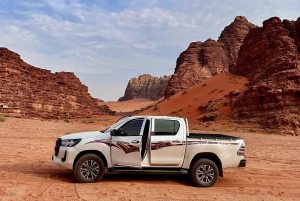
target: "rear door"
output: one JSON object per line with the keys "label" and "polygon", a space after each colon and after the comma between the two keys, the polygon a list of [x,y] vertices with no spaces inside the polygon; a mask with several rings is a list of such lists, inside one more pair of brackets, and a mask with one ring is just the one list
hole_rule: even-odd
{"label": "rear door", "polygon": [[141,155],[140,150],[141,152],[142,135],[144,130],[146,119],[147,118],[142,118],[144,119],[134,119],[129,121],[120,127],[117,131],[117,136],[112,136],[111,139],[111,152],[112,164],[116,166],[142,167],[141,166]]}
{"label": "rear door", "polygon": [[183,121],[179,119],[152,119],[152,124],[150,140],[151,140],[151,145],[150,160],[151,166],[172,166],[181,167],[183,162],[185,147],[186,143],[185,138],[185,130]]}

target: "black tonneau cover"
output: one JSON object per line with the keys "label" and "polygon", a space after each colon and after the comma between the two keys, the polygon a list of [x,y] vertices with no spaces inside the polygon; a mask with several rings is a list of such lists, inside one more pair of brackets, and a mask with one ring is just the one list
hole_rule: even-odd
{"label": "black tonneau cover", "polygon": [[189,137],[188,135],[187,138],[193,138],[208,139],[212,139],[229,140],[233,140],[242,139],[242,138],[234,136],[225,135],[221,134],[212,134],[196,133],[189,133]]}

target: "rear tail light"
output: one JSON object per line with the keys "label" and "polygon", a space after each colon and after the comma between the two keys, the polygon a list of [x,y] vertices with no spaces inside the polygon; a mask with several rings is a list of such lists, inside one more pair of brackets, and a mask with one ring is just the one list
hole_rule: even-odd
{"label": "rear tail light", "polygon": [[244,156],[245,154],[245,146],[243,143],[242,145],[239,149],[237,153],[238,156]]}

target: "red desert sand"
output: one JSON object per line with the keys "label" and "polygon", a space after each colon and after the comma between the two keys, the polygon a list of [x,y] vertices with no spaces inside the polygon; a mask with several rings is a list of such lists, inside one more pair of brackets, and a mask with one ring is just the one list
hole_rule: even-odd
{"label": "red desert sand", "polygon": [[246,143],[246,150],[247,168],[224,169],[224,178],[220,178],[214,187],[208,188],[194,188],[185,175],[178,176],[162,175],[155,176],[151,175],[106,175],[102,181],[96,183],[86,184],[76,183],[72,171],[63,169],[51,162],[51,157],[54,152],[54,146],[56,138],[62,135],[74,132],[100,130],[117,119],[118,117],[104,116],[98,119],[78,120],[70,120],[69,124],[62,120],[58,121],[48,121],[7,118],[5,122],[0,122],[0,145],[1,149],[0,156],[0,200],[128,200],[273,200],[300,200],[300,162],[299,158],[300,148],[300,138],[296,137],[273,134],[247,133],[224,133],[243,137]]}

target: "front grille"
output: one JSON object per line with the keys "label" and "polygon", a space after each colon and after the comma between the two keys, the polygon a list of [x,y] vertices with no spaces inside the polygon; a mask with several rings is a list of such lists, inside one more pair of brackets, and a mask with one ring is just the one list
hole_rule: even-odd
{"label": "front grille", "polygon": [[58,138],[56,141],[55,150],[54,148],[55,152],[55,156],[58,156],[59,150],[61,143],[61,138]]}

